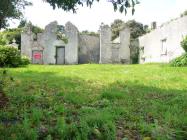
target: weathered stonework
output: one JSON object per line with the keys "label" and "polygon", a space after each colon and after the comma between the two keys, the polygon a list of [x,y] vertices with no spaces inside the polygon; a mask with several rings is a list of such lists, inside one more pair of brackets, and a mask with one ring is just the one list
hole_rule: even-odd
{"label": "weathered stonework", "polygon": [[66,64],[78,64],[78,50],[79,42],[78,38],[79,34],[78,30],[72,23],[68,22],[67,24],[66,22],[65,29],[65,33],[68,39],[68,43],[66,48],[66,52],[65,56],[66,60]]}
{"label": "weathered stonework", "polygon": [[128,28],[124,28],[120,33],[119,42],[111,42],[111,30],[109,26],[105,25],[101,26],[100,37],[98,36],[84,35],[80,35],[78,30],[72,23],[68,22],[65,26],[63,32],[64,36],[66,37],[68,41],[67,43],[62,40],[58,38],[58,31],[59,27],[56,21],[46,26],[44,31],[41,33],[35,34],[31,32],[31,27],[26,27],[24,32],[21,35],[21,53],[26,56],[30,58],[34,64],[66,64],[99,63],[130,63],[130,47],[129,49],[130,41],[130,31]]}
{"label": "weathered stonework", "polygon": [[79,38],[79,54],[78,52],[79,58],[79,64],[90,63],[99,63],[100,51],[99,36],[85,35],[80,35]]}
{"label": "weathered stonework", "polygon": [[[114,41],[111,40],[112,34],[111,28],[107,25],[102,25],[100,28],[100,63],[126,63],[126,64],[130,63],[130,32],[129,28],[125,28],[121,31],[120,32],[119,38],[118,38]],[[116,41],[117,40],[119,41]]]}
{"label": "weathered stonework", "polygon": [[[42,60],[39,63],[37,60],[36,63],[45,64],[57,64],[57,54],[56,52],[58,47],[63,47],[65,48],[64,57],[64,64],[77,64],[78,62],[78,31],[76,27],[72,24],[69,22],[66,24],[64,33],[67,37],[68,38],[68,42],[67,44],[62,41],[63,40],[57,39],[57,31],[58,25],[57,27],[57,22],[53,22],[46,26],[46,27],[43,33],[40,33],[36,35],[33,33],[31,31],[30,27],[26,28],[25,33],[24,31],[21,35],[21,51],[22,55],[26,55],[27,56],[31,59],[34,64],[35,62],[35,61],[32,60],[34,59],[33,52],[34,52],[40,51],[38,53],[42,52],[41,57]],[[36,38],[37,38],[37,40],[33,39]]]}
{"label": "weathered stonework", "polygon": [[177,19],[164,24],[162,26],[139,38],[139,40],[140,46],[139,44],[140,50],[140,59],[139,57],[140,63],[160,62],[165,63],[167,63],[171,61],[171,60],[183,54],[184,52],[183,48],[181,47],[180,43],[187,34],[187,16],[180,18]]}

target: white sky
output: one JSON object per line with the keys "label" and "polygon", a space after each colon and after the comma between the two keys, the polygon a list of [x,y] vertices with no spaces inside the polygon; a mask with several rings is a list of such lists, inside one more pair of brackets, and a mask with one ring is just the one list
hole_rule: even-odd
{"label": "white sky", "polygon": [[[125,21],[127,21],[131,19],[134,19],[145,24],[151,25],[149,24],[153,21],[157,21],[159,25],[160,24],[169,20],[176,17],[180,16],[181,13],[187,9],[187,0],[139,0],[140,4],[135,7],[136,11],[134,16],[131,15],[131,11],[129,11],[126,17],[124,13],[114,12],[112,4],[106,0],[100,0],[100,2],[95,2],[91,9],[85,6],[86,7],[79,7],[76,14],[74,14],[71,12],[65,12],[61,9],[53,10],[51,6],[48,5],[50,4],[45,3],[41,0],[30,0],[33,4],[33,6],[29,7],[26,8],[24,14],[25,18],[29,21],[30,21],[35,25],[37,25],[43,28],[50,22],[54,21],[54,20],[58,21],[58,23],[63,25],[68,21],[69,21],[76,25],[80,31],[85,30],[93,31],[97,31],[98,30],[101,23],[103,22],[110,25],[114,20],[115,19],[121,19]],[[16,27],[18,23],[18,22],[14,21],[11,23],[11,27]]]}

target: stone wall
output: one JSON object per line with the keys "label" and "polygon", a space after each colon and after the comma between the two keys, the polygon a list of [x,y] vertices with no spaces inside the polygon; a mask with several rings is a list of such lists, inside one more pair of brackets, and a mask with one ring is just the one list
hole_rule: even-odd
{"label": "stone wall", "polygon": [[21,35],[21,49],[22,55],[26,55],[31,59],[33,63],[38,64],[66,64],[99,63],[99,62],[104,64],[111,63],[130,63],[130,31],[128,28],[124,28],[120,33],[119,37],[117,40],[117,42],[111,41],[111,34],[112,36],[111,28],[107,25],[101,25],[100,37],[88,35],[80,35],[78,29],[72,23],[68,22],[65,26],[63,30],[63,35],[69,40],[66,44],[63,40],[58,38],[59,31],[59,27],[56,21],[48,24],[43,32],[36,35],[31,31],[31,27],[27,27]]}
{"label": "stone wall", "polygon": [[65,46],[65,45],[62,40],[57,40],[57,34],[56,36],[57,30],[57,22],[53,22],[51,23],[45,27],[45,29],[43,33],[39,35],[41,36],[37,38],[40,43],[39,44],[44,48],[43,57],[44,64],[56,64],[56,46]]}
{"label": "stone wall", "polygon": [[33,38],[33,34],[30,27],[29,26],[25,28],[25,30],[21,35],[21,53],[23,56],[27,56],[28,58],[32,59],[32,46]]}
{"label": "stone wall", "polygon": [[104,25],[100,27],[100,60],[99,62],[104,64],[107,63],[112,63],[111,57],[112,55],[112,50],[111,52],[112,46],[111,38],[112,36],[111,28],[107,25]]}
{"label": "stone wall", "polygon": [[145,35],[139,38],[140,48],[140,63],[160,62],[167,63],[178,56],[179,56],[184,53],[184,51],[181,47],[180,43],[187,34],[187,16],[184,17],[180,18],[179,18],[172,21],[166,23],[156,29]]}
{"label": "stone wall", "polygon": [[126,63],[126,64],[130,63],[130,32],[129,28],[125,27],[121,32],[120,30],[119,41],[120,42],[111,41],[112,31],[111,33],[111,28],[107,25],[102,25],[100,29],[100,63],[104,63],[102,64],[109,63]]}
{"label": "stone wall", "polygon": [[100,49],[100,41],[99,36],[97,37],[98,36],[88,35],[80,35],[79,38],[79,51],[78,55],[79,57],[79,62],[80,64],[89,63],[99,63]]}
{"label": "stone wall", "polygon": [[65,64],[77,64],[78,62],[78,31],[76,27],[72,24],[69,21],[66,25],[64,34],[68,37],[68,42],[66,45],[62,40],[58,39],[57,38],[57,29],[58,25],[56,21],[54,22],[52,22],[46,26],[44,32],[40,33],[36,35],[31,31],[30,27],[27,27],[23,33],[21,35],[21,51],[22,55],[24,55],[28,56],[32,61],[33,59],[32,51],[42,51],[42,61],[39,61],[43,64],[56,64],[56,48],[59,47],[65,47]]}
{"label": "stone wall", "polygon": [[66,45],[65,52],[65,58],[66,64],[78,64],[78,53],[79,39],[78,41],[79,37],[78,38],[79,34],[77,27],[72,24],[73,23],[68,22],[67,24],[66,22],[65,29],[65,33],[68,39],[68,44]]}
{"label": "stone wall", "polygon": [[129,64],[130,62],[130,29],[126,27],[127,28],[125,28],[121,31],[120,32],[120,48],[119,53],[120,61],[123,63]]}

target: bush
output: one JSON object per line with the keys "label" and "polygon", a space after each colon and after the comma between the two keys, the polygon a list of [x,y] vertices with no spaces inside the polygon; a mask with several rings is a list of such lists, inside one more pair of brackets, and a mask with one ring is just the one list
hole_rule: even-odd
{"label": "bush", "polygon": [[18,28],[14,28],[16,29],[7,29],[4,31],[0,33],[0,45],[4,45],[14,43],[12,42],[15,38],[15,40],[18,45],[19,50],[21,46],[21,33],[22,29]]}
{"label": "bush", "polygon": [[186,36],[181,43],[182,48],[184,49],[187,54],[187,36]]}
{"label": "bush", "polygon": [[20,50],[18,50],[15,48],[8,46],[0,46],[0,67],[16,67],[20,65],[21,61],[21,55],[19,51]]}
{"label": "bush", "polygon": [[17,49],[10,46],[0,46],[0,67],[17,67],[21,65],[28,65],[30,63],[29,59],[25,57],[21,57],[20,51]]}
{"label": "bush", "polygon": [[181,14],[181,17],[187,16],[187,10],[185,11]]}
{"label": "bush", "polygon": [[21,59],[21,65],[25,66],[26,65],[30,64],[30,61],[28,57],[24,56],[22,56]]}
{"label": "bush", "polygon": [[177,58],[170,62],[171,66],[178,67],[187,66],[187,53]]}

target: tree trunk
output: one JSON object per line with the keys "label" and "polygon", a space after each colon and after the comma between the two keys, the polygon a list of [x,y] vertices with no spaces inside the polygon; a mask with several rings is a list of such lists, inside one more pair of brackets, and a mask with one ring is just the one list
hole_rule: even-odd
{"label": "tree trunk", "polygon": [[2,21],[3,21],[1,17],[0,18],[0,31],[2,28],[2,23],[3,25]]}

